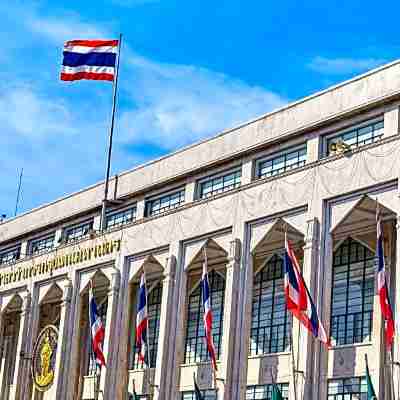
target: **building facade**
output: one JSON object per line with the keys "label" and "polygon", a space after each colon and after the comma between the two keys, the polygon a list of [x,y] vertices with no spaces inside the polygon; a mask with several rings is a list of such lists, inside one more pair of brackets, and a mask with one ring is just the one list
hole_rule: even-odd
{"label": "building facade", "polygon": [[[365,358],[367,354],[372,378],[379,399],[399,399],[399,331],[397,327],[393,355],[386,352],[376,281],[376,209],[379,205],[383,218],[384,244],[391,298],[396,317],[400,311],[398,260],[400,256],[399,227],[400,121],[400,61],[397,61],[160,159],[117,176],[110,182],[113,198],[108,207],[105,232],[99,231],[103,182],[0,224],[0,399],[44,400],[127,399],[135,386],[139,398],[151,400],[194,400],[193,373],[207,400],[259,400],[271,398],[271,383],[276,380],[286,400],[333,400],[366,399]],[[303,275],[333,344],[330,350],[314,340],[286,310],[283,289],[283,251],[285,230],[302,265]],[[148,283],[150,369],[144,369],[135,352],[135,314],[139,278],[145,269]],[[214,319],[213,332],[218,360],[217,380],[213,379],[205,344],[199,283],[205,255],[207,257]],[[105,327],[104,351],[107,364],[99,376],[99,394],[95,389],[96,369],[91,360],[88,315],[88,291],[91,284]],[[57,328],[58,338],[42,335],[42,351],[37,352],[37,339],[48,324]],[[31,377],[37,372],[41,382],[53,381],[47,391],[38,391]]]}

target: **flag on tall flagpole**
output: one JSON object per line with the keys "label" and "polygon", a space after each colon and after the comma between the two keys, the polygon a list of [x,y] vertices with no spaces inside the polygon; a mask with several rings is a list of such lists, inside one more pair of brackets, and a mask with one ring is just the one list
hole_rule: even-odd
{"label": "flag on tall flagpole", "polygon": [[92,348],[95,360],[96,365],[100,367],[106,365],[105,360],[104,354],[102,349],[105,335],[105,331],[103,323],[99,315],[96,302],[93,293],[92,284],[90,284],[89,291],[89,308],[91,332],[92,344]]}
{"label": "flag on tall flagpole", "polygon": [[202,278],[201,282],[202,294],[202,298],[204,310],[204,325],[206,342],[208,353],[209,354],[214,371],[217,371],[216,358],[216,353],[212,333],[212,326],[213,320],[211,304],[210,288],[209,284],[208,275],[207,256],[204,250],[204,258]]}
{"label": "flag on tall flagpole", "polygon": [[377,400],[377,397],[375,392],[370,374],[368,363],[367,355],[365,353],[365,360],[366,374],[367,392],[367,396],[366,400]]}
{"label": "flag on tall flagpole", "polygon": [[395,331],[395,326],[392,307],[391,306],[387,282],[385,268],[384,250],[383,241],[383,235],[381,217],[379,209],[377,205],[376,217],[377,227],[377,246],[378,270],[377,275],[378,295],[379,293],[381,311],[385,325],[385,341],[388,348],[390,348],[393,343]]}
{"label": "flag on tall flagpole", "polygon": [[288,240],[285,233],[285,253],[284,258],[285,276],[284,281],[286,302],[288,310],[303,324],[304,327],[312,333],[314,337],[318,339],[329,347],[330,346],[330,342],[325,330],[319,318],[317,311],[303,277],[301,273],[298,261]]}
{"label": "flag on tall flagpole", "polygon": [[64,44],[62,68],[60,78],[64,81],[73,81],[85,79],[90,80],[114,81],[116,66],[117,53],[118,53],[119,40],[71,40]]}
{"label": "flag on tall flagpole", "polygon": [[141,276],[139,291],[139,295],[137,308],[136,323],[136,345],[138,352],[139,360],[143,363],[150,367],[148,357],[147,341],[148,327],[147,299],[146,284],[145,273],[143,272]]}
{"label": "flag on tall flagpole", "polygon": [[276,383],[274,382],[273,381],[272,394],[271,400],[284,400],[284,399],[281,392],[278,387]]}

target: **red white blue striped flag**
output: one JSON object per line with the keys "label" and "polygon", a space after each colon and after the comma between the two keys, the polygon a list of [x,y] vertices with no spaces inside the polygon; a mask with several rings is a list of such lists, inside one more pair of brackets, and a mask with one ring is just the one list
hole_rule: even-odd
{"label": "red white blue striped flag", "polygon": [[318,339],[329,347],[330,345],[330,341],[322,324],[319,317],[315,306],[300,270],[299,264],[291,246],[285,234],[285,254],[284,258],[285,276],[285,292],[287,308],[303,325],[308,330],[312,333],[314,337]]}
{"label": "red white blue striped flag", "polygon": [[102,349],[105,335],[105,331],[103,323],[98,313],[97,305],[94,298],[93,293],[92,285],[90,285],[89,292],[89,312],[91,328],[92,348],[94,356],[95,362],[99,367],[106,365],[105,360],[104,354]]}
{"label": "red white blue striped flag", "polygon": [[377,249],[378,267],[377,278],[378,290],[380,301],[381,310],[385,325],[385,337],[386,345],[390,348],[392,344],[394,339],[395,329],[395,324],[393,315],[393,311],[391,306],[387,282],[385,269],[385,265],[383,241],[383,235],[381,218],[378,206],[377,209],[376,217],[377,227]]}
{"label": "red white blue striped flag", "polygon": [[212,333],[212,326],[213,320],[211,304],[210,289],[208,277],[207,266],[207,257],[205,251],[205,260],[203,264],[203,270],[201,283],[202,291],[202,298],[204,310],[204,325],[206,342],[208,353],[209,354],[214,371],[217,371],[216,357],[216,353]]}
{"label": "red white blue striped flag", "polygon": [[66,81],[73,81],[85,79],[88,80],[99,80],[114,81],[116,61],[119,43],[119,40],[72,40],[66,42],[64,46],[62,67],[61,72],[61,80]]}
{"label": "red white blue striped flag", "polygon": [[148,360],[147,353],[148,353],[147,348],[148,317],[147,308],[147,299],[146,284],[145,273],[143,272],[141,276],[139,291],[137,310],[136,321],[136,344],[138,352],[139,360],[145,364],[149,367],[150,360]]}

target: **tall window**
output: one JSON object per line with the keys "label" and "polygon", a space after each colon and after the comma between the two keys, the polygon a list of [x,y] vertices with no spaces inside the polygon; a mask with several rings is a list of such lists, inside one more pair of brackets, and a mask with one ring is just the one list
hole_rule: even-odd
{"label": "tall window", "polygon": [[32,255],[37,255],[45,253],[52,250],[54,247],[55,234],[53,232],[52,234],[36,239],[32,240],[29,245],[30,253]]}
{"label": "tall window", "polygon": [[373,308],[375,257],[374,253],[357,241],[347,238],[334,253],[333,268],[332,304],[331,321],[331,335],[337,345],[342,345],[362,342],[371,339]]}
{"label": "tall window", "polygon": [[383,119],[378,120],[368,121],[347,130],[338,134],[331,136],[326,139],[326,154],[328,155],[332,153],[332,145],[337,143],[337,142],[341,141],[353,148],[368,144],[375,142],[383,137],[384,131],[384,123]]}
{"label": "tall window", "polygon": [[106,227],[107,229],[111,229],[118,226],[122,226],[130,223],[136,220],[136,213],[137,209],[136,206],[134,206],[129,208],[122,210],[117,211],[108,213],[106,216]]}
{"label": "tall window", "polygon": [[305,165],[307,157],[307,146],[303,144],[303,146],[291,149],[285,151],[274,155],[265,159],[257,161],[256,166],[258,178],[262,178],[269,177],[283,173],[289,170],[295,169]]}
{"label": "tall window", "polygon": [[11,264],[18,260],[20,258],[21,254],[21,246],[19,245],[11,248],[10,248],[0,251],[0,265],[3,264],[8,265],[6,264]]}
{"label": "tall window", "polygon": [[223,175],[218,176],[210,178],[206,178],[199,182],[199,198],[205,198],[213,196],[219,193],[225,192],[236,188],[241,186],[241,169],[229,172]]}
{"label": "tall window", "polygon": [[[246,392],[246,400],[272,400],[272,394],[273,384],[268,384],[266,385],[260,385],[248,386]],[[284,399],[286,400],[288,399],[289,385],[288,383],[277,384],[277,385]]]}
{"label": "tall window", "polygon": [[145,212],[146,216],[152,216],[160,214],[167,211],[178,207],[184,204],[185,198],[185,190],[183,189],[178,191],[163,195],[146,201]]}
{"label": "tall window", "polygon": [[362,400],[366,399],[367,392],[367,388],[366,379],[362,377],[351,377],[353,378],[337,379],[329,381],[328,390],[328,400]]}
{"label": "tall window", "polygon": [[[204,400],[217,400],[217,394],[216,390],[204,390],[202,391],[201,391],[204,398]],[[184,400],[196,400],[195,392],[193,391],[184,391],[186,392],[182,392],[182,396],[181,399]]]}
{"label": "tall window", "polygon": [[292,320],[286,307],[284,291],[283,268],[283,259],[275,254],[260,271],[256,275],[254,281],[252,311],[252,322],[250,344],[250,355],[273,353],[281,352],[290,350]]}
{"label": "tall window", "polygon": [[[188,309],[186,334],[185,353],[184,362],[188,364],[192,363],[209,361],[209,357],[206,345],[203,318],[204,313],[201,294],[201,287],[200,283],[195,290],[190,295],[188,301]],[[223,329],[223,313],[224,305],[225,279],[217,272],[213,270],[209,273],[211,304],[213,316],[213,337],[216,350],[216,357],[219,358],[221,351],[221,344]]]}
{"label": "tall window", "polygon": [[[149,329],[148,338],[150,358],[150,367],[155,369],[156,365],[157,353],[159,332],[160,324],[161,303],[162,297],[162,285],[160,281],[148,294],[148,313]],[[137,349],[135,349],[134,369],[138,369],[145,368],[143,364],[139,359]]]}
{"label": "tall window", "polygon": [[68,227],[64,229],[63,237],[66,242],[71,242],[80,240],[89,236],[90,232],[93,228],[93,221],[91,220],[80,224]]}

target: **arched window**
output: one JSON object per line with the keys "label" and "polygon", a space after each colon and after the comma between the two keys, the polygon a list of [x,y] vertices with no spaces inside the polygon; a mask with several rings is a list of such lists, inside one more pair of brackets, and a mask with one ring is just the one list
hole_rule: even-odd
{"label": "arched window", "polygon": [[[155,368],[156,364],[159,333],[160,323],[161,303],[162,299],[162,285],[159,281],[152,289],[149,285],[150,290],[148,294],[148,311],[149,331],[148,336],[150,359],[150,367]],[[144,364],[139,360],[137,349],[135,347],[134,369],[140,369],[144,368]]]}
{"label": "arched window", "polygon": [[331,335],[335,340],[336,344],[340,345],[358,343],[371,339],[373,311],[374,289],[375,254],[365,246],[351,238],[347,238],[334,253],[333,264],[332,304],[331,313]]}
{"label": "arched window", "polygon": [[250,344],[250,351],[251,355],[275,353],[290,350],[291,341],[292,321],[291,316],[287,310],[286,305],[284,291],[284,281],[283,260],[279,255],[274,255],[259,272],[255,275],[253,289],[252,316],[252,320]]}
{"label": "arched window", "polygon": [[[187,323],[186,333],[185,352],[184,362],[189,363],[204,362],[209,360],[205,339],[205,335],[203,319],[204,312],[201,295],[200,283],[195,290],[190,295],[188,300]],[[224,306],[225,278],[219,273],[213,270],[208,274],[211,293],[211,302],[213,317],[213,336],[217,359],[221,352],[221,343],[223,327],[223,312]]]}

